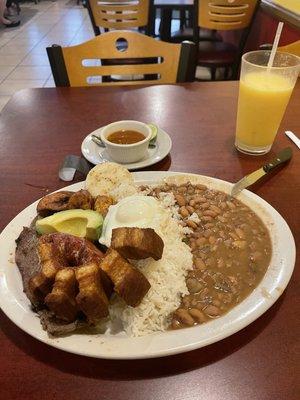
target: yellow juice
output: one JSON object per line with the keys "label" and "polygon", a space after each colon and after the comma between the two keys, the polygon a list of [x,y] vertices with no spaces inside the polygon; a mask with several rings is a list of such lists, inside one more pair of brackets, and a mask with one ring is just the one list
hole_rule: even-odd
{"label": "yellow juice", "polygon": [[240,82],[237,119],[236,134],[236,143],[239,147],[262,148],[272,145],[293,89],[293,85],[288,78],[273,72],[262,71],[264,72],[250,72],[245,74]]}

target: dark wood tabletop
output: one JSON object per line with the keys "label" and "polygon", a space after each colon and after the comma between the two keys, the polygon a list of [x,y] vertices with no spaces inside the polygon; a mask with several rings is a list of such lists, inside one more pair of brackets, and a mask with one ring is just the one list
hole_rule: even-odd
{"label": "dark wood tabletop", "polygon": [[[288,223],[295,237],[296,243],[300,244],[300,151],[282,133],[288,129],[300,134],[300,81],[296,87],[272,151],[267,156],[253,157],[238,153],[234,147],[234,136],[238,86],[236,82],[220,82],[138,88],[72,88],[26,89],[15,94],[0,115],[0,182],[2,194],[0,205],[0,231],[22,209],[46,193],[64,186],[58,177],[58,169],[65,155],[70,154],[80,155],[80,144],[85,136],[98,127],[119,119],[134,119],[155,123],[168,132],[174,142],[170,156],[148,169],[190,172],[207,175],[234,182],[272,158],[275,152],[289,145],[293,148],[293,157],[290,163],[262,184],[258,184],[253,190],[278,210]],[[300,267],[298,258],[293,276],[284,294],[264,315],[241,331],[224,340],[204,348],[184,354],[158,359],[130,361],[114,361],[95,359],[69,354],[46,345],[29,336],[7,319],[4,313],[0,313],[0,398],[7,400],[99,399],[104,400],[247,400],[295,400],[300,398],[300,318],[299,286]],[[83,179],[77,175],[76,181]]]}

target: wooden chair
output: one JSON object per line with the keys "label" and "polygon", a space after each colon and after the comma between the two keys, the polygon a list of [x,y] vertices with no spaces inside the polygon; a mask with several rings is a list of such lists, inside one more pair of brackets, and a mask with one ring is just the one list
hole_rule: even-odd
{"label": "wooden chair", "polygon": [[[179,44],[166,43],[136,32],[124,31],[110,31],[77,46],[67,47],[62,47],[58,45],[47,47],[47,51],[56,86],[97,86],[112,85],[118,86],[122,85],[155,84],[183,82],[193,81],[195,76],[196,54],[196,45],[190,41]],[[113,81],[111,75],[134,76],[132,81],[130,77],[126,80]],[[119,43],[127,43],[127,49],[119,47]],[[146,58],[151,59],[151,63],[144,64]],[[135,64],[130,63],[131,58],[135,60]],[[113,58],[114,64],[109,63]]]}
{"label": "wooden chair", "polygon": [[[296,56],[300,57],[300,40],[296,41],[284,46],[279,46],[278,49],[279,52],[284,52],[296,55]],[[262,44],[264,45],[260,45],[259,48],[261,50],[271,50],[272,48],[272,44]]]}
{"label": "wooden chair", "polygon": [[[259,4],[259,0],[195,0],[195,12],[194,35],[194,40],[198,45],[198,65],[210,68],[212,80],[215,80],[216,72],[217,68],[225,68],[225,78],[228,79],[228,74],[230,67],[232,71],[231,79],[237,79],[239,65],[243,51],[251,26],[254,16]],[[241,30],[241,35],[238,46],[222,41],[199,41],[199,27],[219,31],[226,31]]]}
{"label": "wooden chair", "polygon": [[123,30],[135,28],[144,28],[146,34],[150,34],[152,29],[150,25],[151,18],[150,17],[150,5],[152,5],[152,0],[86,0],[86,4],[92,25],[96,36],[100,35],[100,27],[106,32],[110,30]]}
{"label": "wooden chair", "polygon": [[[278,47],[278,51],[285,52],[296,55],[296,56],[300,57],[300,40],[297,41],[292,43],[291,43],[287,45]],[[272,49],[272,46],[271,47]]]}

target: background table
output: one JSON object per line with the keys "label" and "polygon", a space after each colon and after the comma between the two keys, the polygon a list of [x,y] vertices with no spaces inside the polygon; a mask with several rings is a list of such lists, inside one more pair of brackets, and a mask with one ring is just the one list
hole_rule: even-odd
{"label": "background table", "polygon": [[[118,119],[135,119],[156,123],[169,133],[173,141],[171,155],[149,169],[193,172],[216,177],[234,182],[272,158],[275,152],[290,144],[294,152],[292,162],[263,184],[258,184],[254,190],[279,211],[288,222],[299,245],[300,239],[299,220],[300,198],[300,152],[283,134],[284,128],[300,133],[300,84],[295,91],[272,152],[264,157],[249,157],[238,153],[233,147],[237,94],[237,82],[218,83],[196,83],[179,86],[156,86],[145,88],[89,88],[29,89],[17,93],[5,108],[0,118],[0,181],[2,193],[0,205],[1,229],[23,208],[46,193],[64,186],[57,174],[60,163],[66,154],[80,154],[80,145],[83,138],[96,128]],[[0,320],[0,398],[7,400],[99,399],[104,400],[214,400],[218,399],[227,400],[298,400],[300,396],[299,295],[300,266],[298,260],[291,282],[279,301],[259,319],[235,335],[208,347],[184,354],[160,359],[132,361],[111,361],[86,358],[59,351],[35,340],[19,329],[1,313]]]}
{"label": "background table", "polygon": [[153,7],[154,11],[152,13],[151,30],[154,35],[155,21],[157,10],[160,10],[160,22],[159,35],[161,40],[165,41],[169,41],[171,35],[171,31],[172,15],[174,10],[182,12],[189,11],[190,17],[194,8],[194,0],[154,0]]}

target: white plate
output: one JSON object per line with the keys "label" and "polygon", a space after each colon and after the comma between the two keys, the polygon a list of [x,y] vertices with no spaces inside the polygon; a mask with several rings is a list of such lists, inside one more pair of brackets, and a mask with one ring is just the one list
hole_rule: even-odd
{"label": "white plate", "polygon": [[[172,146],[172,142],[170,137],[165,131],[158,127],[158,132],[157,136],[156,147],[148,149],[148,155],[144,158],[138,162],[132,163],[122,164],[129,170],[135,170],[147,167],[153,165],[160,161],[169,154]],[[107,153],[106,149],[99,146],[92,141],[92,136],[93,134],[100,137],[100,134],[102,127],[92,132],[87,136],[86,136],[82,143],[81,147],[81,151],[84,157],[89,161],[95,165],[108,161],[113,161]]]}
{"label": "white plate", "polygon": [[[225,315],[206,324],[185,329],[154,334],[139,338],[129,338],[124,333],[113,336],[105,335],[93,335],[75,334],[61,338],[49,338],[46,332],[42,330],[38,317],[31,311],[29,302],[22,290],[22,283],[20,275],[14,261],[15,241],[24,226],[28,226],[36,214],[36,202],[25,209],[11,221],[0,236],[0,306],[5,313],[18,327],[39,340],[52,346],[69,352],[98,358],[117,359],[133,359],[158,357],[185,352],[205,346],[225,338],[247,326],[265,312],[280,297],[291,277],[295,261],[295,243],[289,227],[281,216],[266,202],[246,189],[240,196],[241,200],[255,211],[269,228],[273,249],[271,263],[263,279],[256,289],[242,302]],[[165,177],[176,174],[171,172],[139,172],[134,174],[136,182],[140,184],[156,183]],[[232,184],[218,179],[194,175],[190,175],[191,178],[198,178],[200,183],[204,183],[212,188],[227,192],[231,190]],[[78,190],[83,187],[83,182],[66,187],[67,190]]]}

